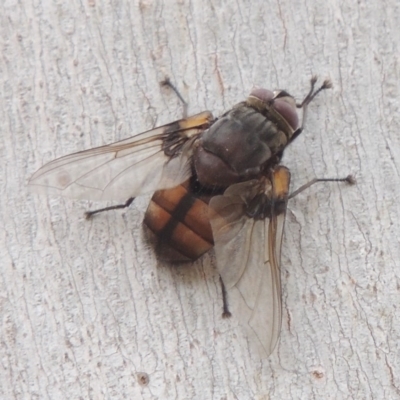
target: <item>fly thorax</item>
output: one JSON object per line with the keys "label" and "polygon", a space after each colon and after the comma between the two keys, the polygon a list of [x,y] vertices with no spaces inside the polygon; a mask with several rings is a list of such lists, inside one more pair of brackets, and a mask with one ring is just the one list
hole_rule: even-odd
{"label": "fly thorax", "polygon": [[264,166],[272,156],[271,147],[275,150],[285,144],[285,136],[280,133],[276,125],[255,109],[248,106],[244,103],[240,103],[214,123],[209,130],[205,132],[199,141],[199,144],[194,153],[194,165],[200,181],[207,186],[211,181],[216,185],[225,187],[229,184],[258,177]]}

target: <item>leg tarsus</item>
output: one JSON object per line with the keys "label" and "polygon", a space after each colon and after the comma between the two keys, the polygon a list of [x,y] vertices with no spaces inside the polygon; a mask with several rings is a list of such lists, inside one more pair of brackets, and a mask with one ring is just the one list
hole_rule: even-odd
{"label": "leg tarsus", "polygon": [[317,76],[313,76],[311,79],[311,87],[308,93],[304,99],[300,104],[296,104],[297,108],[303,108],[303,114],[302,119],[301,126],[295,131],[290,139],[291,143],[295,138],[299,136],[304,129],[307,114],[307,110],[308,106],[313,99],[323,90],[327,89],[332,88],[332,83],[329,79],[325,79],[322,85],[314,92],[315,86],[316,81],[317,83]]}
{"label": "leg tarsus", "polygon": [[231,313],[229,310],[227,298],[227,292],[225,286],[221,277],[220,278],[220,282],[222,294],[223,304],[223,311],[222,316],[223,318],[227,318],[231,317]]}
{"label": "leg tarsus", "polygon": [[160,85],[163,86],[167,86],[171,88],[175,93],[183,105],[183,118],[186,118],[187,116],[188,103],[184,100],[183,96],[181,95],[179,91],[173,83],[172,85],[172,83],[168,77],[166,77],[162,82],[161,80]]}
{"label": "leg tarsus", "polygon": [[86,219],[89,219],[94,215],[101,212],[113,210],[126,208],[129,207],[135,198],[133,197],[131,197],[123,204],[112,206],[107,207],[95,210],[85,212],[85,215]]}
{"label": "leg tarsus", "polygon": [[355,184],[357,182],[356,181],[353,175],[348,175],[347,177],[343,178],[316,178],[305,184],[293,192],[289,195],[288,199],[290,199],[294,197],[303,191],[307,189],[316,183],[321,182],[345,182],[351,185]]}
{"label": "leg tarsus", "polygon": [[300,104],[296,104],[297,108],[302,108],[304,105],[309,103],[309,99],[313,94],[315,86],[315,82],[316,83],[318,78],[317,77],[315,74],[311,79],[310,81],[311,85],[311,87],[308,93],[301,103]]}

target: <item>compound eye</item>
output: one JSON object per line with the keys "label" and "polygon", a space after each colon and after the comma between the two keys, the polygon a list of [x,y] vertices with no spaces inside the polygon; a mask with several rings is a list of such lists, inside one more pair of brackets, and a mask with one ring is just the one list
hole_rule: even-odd
{"label": "compound eye", "polygon": [[274,97],[274,93],[271,91],[266,89],[260,88],[256,88],[251,91],[250,96],[254,97],[266,103],[270,102]]}
{"label": "compound eye", "polygon": [[296,104],[294,99],[289,93],[284,90],[280,90],[272,91],[265,89],[261,88],[257,88],[252,90],[249,97],[253,97],[265,103],[269,104],[269,107],[273,107],[286,121],[292,128],[294,130],[298,129],[299,122],[297,113]]}
{"label": "compound eye", "polygon": [[275,99],[273,104],[273,108],[284,118],[291,127],[295,130],[299,127],[299,121],[296,106],[294,99],[290,96],[283,96],[285,97]]}

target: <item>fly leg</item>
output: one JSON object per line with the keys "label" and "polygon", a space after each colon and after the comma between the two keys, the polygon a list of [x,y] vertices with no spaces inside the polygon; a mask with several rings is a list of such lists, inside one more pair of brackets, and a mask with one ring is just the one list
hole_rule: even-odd
{"label": "fly leg", "polygon": [[332,88],[332,84],[330,80],[326,79],[320,87],[315,91],[315,85],[317,81],[317,77],[313,76],[311,79],[311,87],[308,93],[302,102],[296,105],[297,108],[302,108],[303,112],[301,126],[295,131],[290,140],[291,143],[297,136],[299,136],[304,129],[306,120],[308,106],[315,97],[323,90],[327,89]]}
{"label": "fly leg", "polygon": [[135,198],[133,197],[131,197],[123,204],[116,205],[103,208],[95,210],[85,212],[86,219],[89,219],[94,215],[101,212],[113,210],[126,208],[129,207]]}
{"label": "fly leg", "polygon": [[356,182],[354,176],[350,175],[346,176],[348,177],[342,178],[316,178],[305,184],[293,192],[289,195],[288,199],[290,199],[307,189],[316,183],[321,182],[346,182],[351,185],[355,184]]}
{"label": "fly leg", "polygon": [[182,103],[183,107],[183,118],[186,118],[187,116],[188,103],[184,100],[183,96],[181,95],[179,91],[173,83],[172,85],[172,83],[168,77],[167,77],[162,81],[161,80],[160,85],[163,86],[167,86],[171,88],[177,96]]}
{"label": "fly leg", "polygon": [[220,282],[222,294],[223,304],[223,311],[222,316],[223,318],[227,318],[231,317],[231,313],[229,310],[227,298],[227,292],[225,286],[221,277],[220,278]]}

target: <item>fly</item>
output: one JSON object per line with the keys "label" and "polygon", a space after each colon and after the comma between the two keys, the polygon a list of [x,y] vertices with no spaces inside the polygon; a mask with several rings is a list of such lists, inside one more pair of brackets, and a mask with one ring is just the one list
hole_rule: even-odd
{"label": "fly", "polygon": [[[261,356],[268,356],[276,346],[280,334],[282,316],[280,262],[282,239],[287,202],[290,198],[317,182],[328,181],[355,182],[353,176],[339,179],[315,179],[289,195],[290,171],[280,164],[285,148],[303,132],[309,104],[320,92],[332,86],[328,79],[315,91],[317,78],[312,77],[310,90],[302,102],[298,103],[284,90],[272,91],[260,88],[252,90],[249,97],[216,119],[209,110],[136,135],[122,141],[61,157],[43,166],[30,179],[29,184],[39,192],[54,193],[73,198],[95,200],[114,200],[129,199],[123,204],[87,212],[87,218],[102,211],[128,207],[136,196],[154,192],[143,221],[155,236],[157,253],[163,258],[174,261],[188,261],[197,259],[214,246],[221,281],[223,300],[223,316],[230,316],[231,312],[245,330],[251,343],[258,348]],[[302,109],[301,125],[296,109]],[[184,103],[176,88],[167,81]]]}

